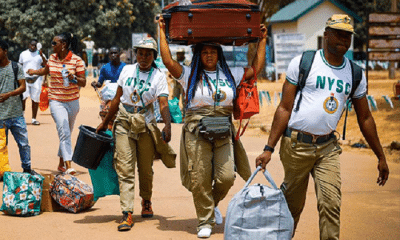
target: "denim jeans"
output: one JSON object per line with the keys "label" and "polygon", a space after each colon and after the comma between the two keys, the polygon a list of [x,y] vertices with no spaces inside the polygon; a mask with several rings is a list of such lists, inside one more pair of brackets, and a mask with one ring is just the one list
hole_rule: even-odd
{"label": "denim jeans", "polygon": [[0,120],[0,126],[1,128],[4,124],[6,128],[7,143],[8,141],[8,130],[11,130],[11,132],[18,146],[19,150],[19,152],[22,164],[21,165],[23,169],[30,169],[31,167],[31,150],[29,144],[28,138],[27,127],[25,120],[23,116],[19,117],[18,117],[2,120]]}

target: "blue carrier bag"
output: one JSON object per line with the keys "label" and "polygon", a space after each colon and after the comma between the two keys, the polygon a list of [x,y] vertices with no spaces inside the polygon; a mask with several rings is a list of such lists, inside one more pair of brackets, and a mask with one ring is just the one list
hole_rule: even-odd
{"label": "blue carrier bag", "polygon": [[264,175],[273,188],[260,184],[249,185],[261,168],[262,167],[258,167],[241,190],[236,194],[230,202],[227,211],[225,224],[224,239],[229,240],[290,240],[292,237],[294,222],[286,202],[283,192],[278,188],[267,170],[264,173]]}

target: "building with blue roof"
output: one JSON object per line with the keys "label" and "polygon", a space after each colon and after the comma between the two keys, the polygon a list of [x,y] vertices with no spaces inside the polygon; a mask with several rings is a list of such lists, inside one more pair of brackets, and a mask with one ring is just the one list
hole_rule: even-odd
{"label": "building with blue roof", "polygon": [[[315,50],[323,47],[323,35],[327,19],[334,14],[346,14],[350,16],[353,26],[355,21],[357,22],[361,22],[362,18],[352,11],[337,1],[333,0],[298,0],[290,4],[289,4],[277,12],[270,18],[271,30],[272,35],[279,33],[300,33],[305,34],[305,50]],[[346,54],[351,60],[353,57],[353,42],[348,53]]]}

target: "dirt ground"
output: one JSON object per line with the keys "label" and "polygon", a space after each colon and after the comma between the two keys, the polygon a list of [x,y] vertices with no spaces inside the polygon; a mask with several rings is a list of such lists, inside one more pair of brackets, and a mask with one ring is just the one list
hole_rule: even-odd
{"label": "dirt ground", "polygon": [[[140,214],[140,200],[138,189],[138,180],[136,180],[134,220],[135,224],[131,231],[122,233],[117,231],[118,222],[121,218],[118,196],[109,196],[99,199],[92,209],[76,214],[65,211],[53,212],[43,212],[39,216],[22,218],[0,214],[0,240],[29,239],[52,240],[88,239],[101,240],[119,239],[162,240],[182,240],[197,239],[196,232],[197,220],[191,194],[181,185],[179,167],[179,144],[182,124],[172,124],[172,135],[171,146],[177,153],[177,168],[168,169],[159,161],[154,161],[154,181],[152,202],[155,215],[150,219],[141,219]],[[377,174],[375,158],[370,149],[353,149],[347,146],[341,156],[342,196],[341,227],[341,239],[372,239],[387,240],[400,239],[400,164],[392,161],[388,163],[391,172],[387,183],[383,188],[376,185]],[[57,174],[56,168],[58,163],[57,152],[59,142],[55,125],[48,109],[44,112],[39,112],[37,119],[41,122],[41,126],[34,126],[28,123],[28,132],[32,153],[32,165],[34,170],[43,174]],[[399,138],[399,100],[393,100],[395,108],[391,109],[380,99],[382,95],[393,96],[392,86],[395,81],[385,79],[388,73],[373,73],[377,78],[370,81],[370,93],[377,100],[379,110],[373,112],[382,143],[386,145]],[[260,90],[270,91],[272,104],[263,103],[261,113],[251,119],[251,126],[241,139],[247,153],[252,170],[255,171],[254,160],[261,153],[267,139],[268,130],[278,101],[274,102],[275,94],[281,91],[282,81],[272,83],[265,81],[259,84]],[[318,215],[313,181],[310,179],[305,207],[293,240],[319,240]],[[80,109],[72,136],[72,143],[74,147],[79,132],[78,127],[84,125],[96,127],[100,122],[98,115],[99,101],[90,84],[93,79],[88,77],[87,86],[81,89]],[[278,154],[273,154],[268,170],[278,186],[283,180],[284,173]],[[227,196],[218,206],[225,217],[229,202],[235,194],[241,190],[246,183],[238,176]],[[18,148],[11,136],[8,147],[10,164],[13,171],[21,172]],[[348,138],[355,142],[361,138],[353,111],[349,116]],[[79,179],[90,185],[91,181],[88,170],[73,163]],[[217,225],[210,239],[223,240],[224,225]],[[262,174],[258,174],[252,184],[257,183],[267,184]],[[29,123],[31,115],[30,100],[24,117]],[[4,185],[0,184],[0,193]]]}
{"label": "dirt ground", "polygon": [[[390,144],[394,141],[400,142],[400,100],[394,96],[394,86],[400,78],[400,71],[396,71],[396,79],[392,80],[388,79],[388,71],[370,71],[368,82],[368,95],[373,96],[376,101],[378,110],[371,109],[372,114],[376,123],[379,138],[384,149],[387,159],[394,162],[400,163],[400,151],[390,150]],[[271,98],[271,103],[268,103],[263,97],[263,103],[260,109],[260,114],[252,117],[248,129],[244,135],[251,136],[258,136],[267,139],[271,126],[273,116],[280,99],[279,94],[282,90],[283,79],[280,80],[276,82],[264,81],[260,81],[257,88],[262,91],[268,91]],[[347,151],[352,151],[368,155],[373,154],[372,149],[360,149],[349,147],[355,143],[366,143],[359,128],[355,111],[349,112],[346,130],[346,141],[341,141],[343,148]],[[343,131],[344,113],[337,127],[337,131],[342,135]],[[393,104],[393,110],[382,96],[388,96],[391,100]]]}

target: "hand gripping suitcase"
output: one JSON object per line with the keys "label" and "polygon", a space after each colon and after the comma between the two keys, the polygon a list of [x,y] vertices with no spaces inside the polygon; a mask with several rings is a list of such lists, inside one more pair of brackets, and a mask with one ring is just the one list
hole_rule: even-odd
{"label": "hand gripping suitcase", "polygon": [[92,187],[85,183],[80,180],[74,176],[67,174],[58,174],[54,179],[50,187],[49,191],[51,196],[56,202],[69,211],[75,213],[91,208],[94,204],[94,195]]}
{"label": "hand gripping suitcase", "polygon": [[233,45],[240,46],[249,42],[256,42],[261,35],[260,26],[260,11],[258,5],[245,0],[198,0],[189,5],[179,5],[179,1],[168,5],[162,11],[166,26],[166,35],[168,42],[176,44],[189,45],[201,42],[213,42],[225,45]]}
{"label": "hand gripping suitcase", "polygon": [[249,185],[255,176],[262,167],[258,167],[241,190],[236,194],[230,202],[227,210],[224,235],[224,240],[290,240],[292,237],[294,222],[282,191],[278,189],[267,169],[264,173],[264,175],[273,188],[260,184]]}

